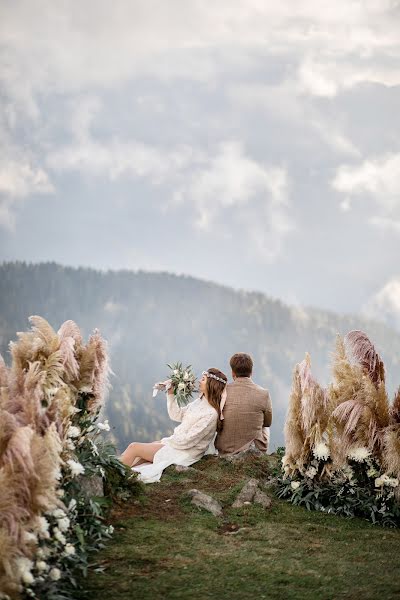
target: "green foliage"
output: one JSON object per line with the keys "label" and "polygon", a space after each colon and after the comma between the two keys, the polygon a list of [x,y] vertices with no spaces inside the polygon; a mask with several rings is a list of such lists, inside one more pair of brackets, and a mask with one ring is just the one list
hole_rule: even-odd
{"label": "green foliage", "polygon": [[[358,462],[350,460],[348,467],[324,476],[323,469],[330,462],[313,460],[305,469],[304,473],[297,472],[293,477],[281,476],[278,481],[277,497],[289,500],[294,505],[303,506],[309,510],[315,510],[327,513],[351,518],[358,517],[366,519],[373,523],[388,527],[400,527],[400,505],[395,495],[393,487],[383,485],[377,488],[375,484],[378,478],[380,467],[374,460],[368,459],[364,462]],[[316,470],[312,477],[306,475],[312,469]]]}

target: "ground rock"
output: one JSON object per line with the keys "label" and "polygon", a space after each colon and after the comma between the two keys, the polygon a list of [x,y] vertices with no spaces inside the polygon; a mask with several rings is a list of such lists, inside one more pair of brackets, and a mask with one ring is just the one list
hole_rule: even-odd
{"label": "ground rock", "polygon": [[251,478],[247,481],[238,495],[232,506],[234,508],[240,508],[247,504],[252,502],[259,485],[259,480]]}
{"label": "ground rock", "polygon": [[266,509],[270,509],[272,505],[272,501],[270,497],[264,492],[259,489],[257,489],[254,495],[254,503],[260,504],[261,505]]}
{"label": "ground rock", "polygon": [[180,465],[176,465],[175,467],[175,471],[179,473],[186,472],[196,472],[198,471],[194,468],[187,466]]}
{"label": "ground rock", "polygon": [[220,503],[216,500],[210,496],[196,489],[192,489],[188,491],[188,496],[192,498],[191,503],[200,508],[202,508],[210,512],[217,517],[222,516],[222,507]]}
{"label": "ground rock", "polygon": [[260,450],[256,447],[254,443],[252,443],[249,448],[240,452],[229,454],[221,455],[220,458],[229,462],[233,463],[244,459],[249,456],[265,456],[265,452]]}

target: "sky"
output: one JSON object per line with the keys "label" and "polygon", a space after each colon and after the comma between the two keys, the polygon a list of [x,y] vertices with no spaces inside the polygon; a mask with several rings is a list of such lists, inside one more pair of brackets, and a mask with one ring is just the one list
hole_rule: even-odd
{"label": "sky", "polygon": [[242,289],[257,290],[295,305],[313,306],[381,318],[400,329],[400,0],[273,1],[135,0],[36,1],[0,0],[0,260],[55,261],[65,265],[184,273]]}

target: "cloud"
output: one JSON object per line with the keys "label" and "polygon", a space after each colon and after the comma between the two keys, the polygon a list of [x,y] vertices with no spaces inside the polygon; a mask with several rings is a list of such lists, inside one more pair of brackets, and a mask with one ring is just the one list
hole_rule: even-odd
{"label": "cloud", "polygon": [[214,156],[205,159],[201,165],[195,166],[193,173],[189,175],[175,195],[175,201],[179,203],[188,202],[194,206],[196,218],[195,223],[198,229],[215,234],[222,231],[229,236],[229,232],[224,225],[225,219],[229,222],[233,219],[251,241],[251,245],[264,260],[273,261],[279,253],[283,239],[293,228],[288,209],[288,177],[285,168],[261,164],[245,154],[242,145],[234,140],[222,143]]}
{"label": "cloud", "polygon": [[15,230],[15,203],[20,200],[32,195],[54,193],[54,188],[47,173],[41,168],[33,165],[28,162],[19,162],[5,159],[0,161],[0,225],[10,230]]}
{"label": "cloud", "polygon": [[386,322],[390,326],[394,327],[400,330],[400,277],[395,277],[388,281],[364,306],[362,310],[365,316]]}
{"label": "cloud", "polygon": [[380,157],[368,159],[357,165],[340,165],[332,182],[333,188],[349,197],[372,197],[380,214],[372,216],[369,220],[370,224],[383,228],[398,230],[398,226],[392,221],[396,216],[400,217],[400,180],[399,176],[400,170],[400,154],[391,153]]}

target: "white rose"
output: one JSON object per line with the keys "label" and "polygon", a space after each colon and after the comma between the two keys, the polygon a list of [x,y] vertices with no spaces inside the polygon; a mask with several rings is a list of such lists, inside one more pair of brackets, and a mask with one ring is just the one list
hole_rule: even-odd
{"label": "white rose", "polygon": [[183,379],[184,377],[184,380],[188,380],[189,379],[189,375],[187,371],[185,371],[184,375]]}
{"label": "white rose", "polygon": [[75,549],[73,545],[69,543],[67,544],[66,545],[64,550],[65,554],[66,555],[74,555],[75,553]]}
{"label": "white rose", "polygon": [[178,386],[178,389],[184,390],[186,386],[185,387],[185,383],[181,382],[180,382]]}
{"label": "white rose", "polygon": [[294,490],[298,489],[300,486],[300,482],[294,481],[292,481],[291,484],[291,488]]}
{"label": "white rose", "polygon": [[65,545],[66,543],[66,539],[62,532],[56,527],[53,531],[54,538],[62,544]]}
{"label": "white rose", "polygon": [[62,519],[66,514],[63,509],[57,508],[52,512],[52,516],[56,518],[57,519]]}
{"label": "white rose", "polygon": [[60,531],[65,532],[69,529],[70,525],[70,521],[68,517],[67,518],[66,516],[61,519],[58,520],[58,526],[60,530]]}
{"label": "white rose", "polygon": [[61,576],[61,570],[55,567],[50,570],[49,575],[50,579],[54,580],[52,581],[57,581],[59,580]]}
{"label": "white rose", "polygon": [[36,567],[39,572],[42,572],[48,570],[49,567],[47,563],[43,561],[37,561],[36,563]]}

